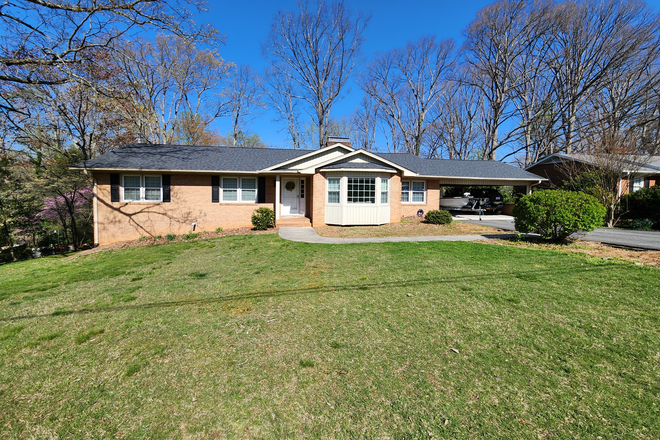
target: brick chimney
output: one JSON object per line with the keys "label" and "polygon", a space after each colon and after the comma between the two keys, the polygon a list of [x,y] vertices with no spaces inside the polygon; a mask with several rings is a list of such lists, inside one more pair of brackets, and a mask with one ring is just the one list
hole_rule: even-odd
{"label": "brick chimney", "polygon": [[345,137],[329,136],[327,138],[326,144],[325,146],[327,147],[334,144],[339,143],[340,143],[346,146],[351,147],[351,145],[350,138]]}

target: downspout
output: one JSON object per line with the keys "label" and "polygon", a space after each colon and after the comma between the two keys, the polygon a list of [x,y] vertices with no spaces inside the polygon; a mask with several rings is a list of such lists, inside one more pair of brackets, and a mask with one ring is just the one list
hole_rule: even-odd
{"label": "downspout", "polygon": [[99,238],[98,215],[98,196],[97,179],[90,173],[92,177],[94,182],[93,189],[93,216],[94,238],[94,245],[95,247],[99,245]]}

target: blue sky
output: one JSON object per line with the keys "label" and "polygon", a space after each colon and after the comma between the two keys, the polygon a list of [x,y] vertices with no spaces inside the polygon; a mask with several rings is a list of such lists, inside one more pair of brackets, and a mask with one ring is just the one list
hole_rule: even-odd
{"label": "blue sky", "polygon": [[[445,1],[419,0],[399,1],[385,0],[348,0],[344,3],[353,10],[372,15],[366,31],[366,38],[363,48],[363,56],[367,62],[377,53],[400,47],[425,35],[435,35],[440,39],[453,38],[460,42],[463,29],[473,20],[477,12],[492,1],[482,0]],[[213,24],[225,37],[225,45],[218,49],[226,61],[249,64],[259,72],[267,65],[261,54],[261,47],[268,35],[272,21],[278,11],[297,10],[297,0],[245,0],[243,1],[219,2],[209,1],[210,11],[199,16],[199,21]],[[288,148],[286,133],[282,131],[284,127],[273,121],[274,114],[264,112],[251,123],[250,131],[258,134],[267,145]],[[356,84],[350,84],[350,90],[344,98],[333,106],[331,116],[338,119],[353,112],[362,98],[362,92]],[[213,124],[223,134],[227,134],[230,126],[228,119],[220,119]]]}
{"label": "blue sky", "polygon": [[[453,38],[460,46],[463,31],[482,8],[493,2],[492,0],[410,0],[406,1],[384,0],[345,0],[345,4],[354,10],[372,15],[366,31],[366,39],[362,49],[366,63],[377,53],[400,47],[425,35],[435,35],[439,40]],[[249,64],[259,72],[267,65],[261,54],[261,47],[267,37],[273,19],[278,11],[297,10],[297,0],[250,0],[222,2],[209,0],[210,11],[199,16],[199,22],[213,23],[225,37],[225,45],[219,48],[221,54],[226,61]],[[252,122],[249,131],[258,134],[266,145],[283,148],[289,147],[283,126],[273,121],[274,115],[266,111]],[[338,119],[353,112],[362,98],[362,92],[356,84],[351,83],[347,95],[332,107],[331,116]],[[229,133],[230,123],[226,118],[215,121],[214,126],[223,134]],[[647,0],[647,4],[658,11],[660,7],[660,0]]]}

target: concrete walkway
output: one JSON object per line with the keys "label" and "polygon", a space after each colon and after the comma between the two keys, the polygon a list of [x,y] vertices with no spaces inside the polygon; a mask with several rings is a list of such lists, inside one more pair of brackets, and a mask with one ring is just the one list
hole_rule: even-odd
{"label": "concrete walkway", "polygon": [[398,237],[356,238],[332,238],[319,236],[313,228],[309,227],[279,227],[279,233],[280,237],[286,240],[298,242],[334,244],[365,243],[404,242],[441,241],[473,241],[494,238],[506,238],[515,236],[517,234],[497,234],[475,235],[430,236]]}

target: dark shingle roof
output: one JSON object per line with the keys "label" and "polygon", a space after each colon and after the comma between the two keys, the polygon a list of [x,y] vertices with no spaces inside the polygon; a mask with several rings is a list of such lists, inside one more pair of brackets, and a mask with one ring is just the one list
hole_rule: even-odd
{"label": "dark shingle roof", "polygon": [[374,153],[378,156],[424,176],[430,176],[464,178],[505,179],[541,179],[541,177],[523,170],[517,167],[498,161],[468,160],[427,159],[406,153]]}
{"label": "dark shingle roof", "polygon": [[167,145],[134,144],[113,151],[77,165],[74,167],[93,169],[125,169],[189,171],[256,171],[310,153],[304,150],[246,148]]}
{"label": "dark shingle roof", "polygon": [[[132,144],[97,157],[88,161],[75,165],[75,167],[91,169],[138,170],[200,171],[219,172],[224,171],[255,172],[303,156],[312,152],[308,150],[248,148],[138,144]],[[516,167],[497,161],[467,161],[459,160],[427,159],[404,153],[375,153],[377,156],[424,176],[496,179],[541,179],[536,175],[522,170]],[[391,170],[386,164],[345,162],[341,160],[322,168],[336,169],[345,168]]]}

